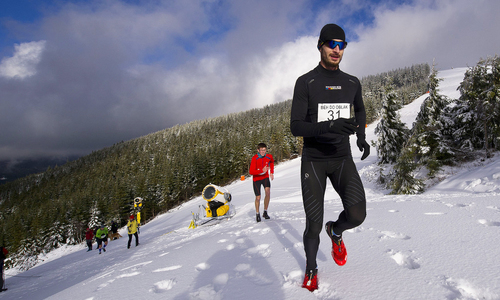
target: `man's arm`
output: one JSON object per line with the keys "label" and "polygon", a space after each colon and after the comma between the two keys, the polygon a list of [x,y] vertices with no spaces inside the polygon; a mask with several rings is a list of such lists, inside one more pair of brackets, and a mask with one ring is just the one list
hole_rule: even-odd
{"label": "man's arm", "polygon": [[294,136],[313,137],[328,132],[329,122],[314,123],[306,121],[307,114],[308,110],[308,104],[309,98],[307,89],[307,85],[302,77],[297,79],[294,90],[291,113],[290,126],[291,131]]}
{"label": "man's arm", "polygon": [[256,156],[253,156],[251,162],[249,170],[250,175],[256,176],[254,175],[260,175],[261,172],[262,174],[262,171],[257,169],[256,158]]}

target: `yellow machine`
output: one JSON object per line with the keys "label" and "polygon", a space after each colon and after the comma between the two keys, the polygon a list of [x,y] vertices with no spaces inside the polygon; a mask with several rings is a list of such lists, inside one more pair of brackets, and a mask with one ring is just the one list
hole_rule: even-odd
{"label": "yellow machine", "polygon": [[229,210],[229,206],[226,204],[231,201],[231,194],[222,188],[212,184],[208,184],[204,189],[202,193],[203,198],[208,202],[206,208],[206,217],[211,217],[224,216]]}
{"label": "yellow machine", "polygon": [[140,215],[140,211],[142,207],[142,203],[143,199],[140,197],[136,197],[134,200],[134,209],[137,210],[136,217],[137,215],[137,222],[139,226],[140,224],[141,217]]}
{"label": "yellow machine", "polygon": [[[199,208],[203,207],[205,210],[205,217],[203,218],[200,217],[200,211],[196,214],[192,213],[193,215],[193,219],[190,224],[188,228],[195,228],[200,225],[202,225],[215,220],[219,220],[232,217],[235,213],[234,207],[228,203],[232,200],[231,194],[224,188],[213,184],[209,184],[203,189],[202,194],[203,199],[207,201],[207,206],[201,205],[200,204]],[[212,224],[216,224],[213,221]]]}

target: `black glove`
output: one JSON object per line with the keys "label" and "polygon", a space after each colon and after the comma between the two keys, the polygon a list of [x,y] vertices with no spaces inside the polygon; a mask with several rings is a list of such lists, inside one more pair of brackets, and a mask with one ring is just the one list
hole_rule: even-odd
{"label": "black glove", "polygon": [[363,136],[359,135],[357,141],[357,145],[360,151],[364,153],[363,154],[361,158],[361,160],[363,160],[370,155],[370,147],[368,143],[366,142],[364,134]]}
{"label": "black glove", "polygon": [[338,119],[330,121],[328,129],[328,132],[333,133],[344,135],[350,135],[355,133],[357,129],[358,125],[354,120],[354,118],[347,119],[343,118],[338,118]]}

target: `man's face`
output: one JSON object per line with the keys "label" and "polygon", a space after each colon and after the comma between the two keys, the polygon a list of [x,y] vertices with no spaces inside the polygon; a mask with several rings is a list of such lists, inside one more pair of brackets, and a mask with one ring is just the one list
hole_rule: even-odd
{"label": "man's face", "polygon": [[259,148],[258,151],[261,156],[265,156],[267,149],[268,148],[263,147],[265,148]]}
{"label": "man's face", "polygon": [[[325,44],[321,46],[320,50],[321,56],[321,64],[324,68],[332,70],[337,70],[342,59],[344,51],[344,49],[341,50],[338,45],[333,49],[329,48],[329,43],[325,43]],[[333,41],[343,41],[341,40],[337,40],[337,39]]]}

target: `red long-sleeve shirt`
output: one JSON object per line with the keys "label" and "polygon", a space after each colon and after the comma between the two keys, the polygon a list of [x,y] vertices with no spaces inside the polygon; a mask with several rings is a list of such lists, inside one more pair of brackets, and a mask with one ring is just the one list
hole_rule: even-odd
{"label": "red long-sleeve shirt", "polygon": [[93,231],[91,229],[87,229],[86,234],[86,240],[92,240],[94,236]]}
{"label": "red long-sleeve shirt", "polygon": [[[256,181],[264,179],[269,177],[269,172],[274,175],[274,160],[272,155],[271,154],[267,154],[263,157],[261,159],[257,153],[256,155],[254,155],[251,161],[249,173],[253,176],[253,181]],[[265,166],[269,166],[268,172],[264,172],[262,171]]]}

